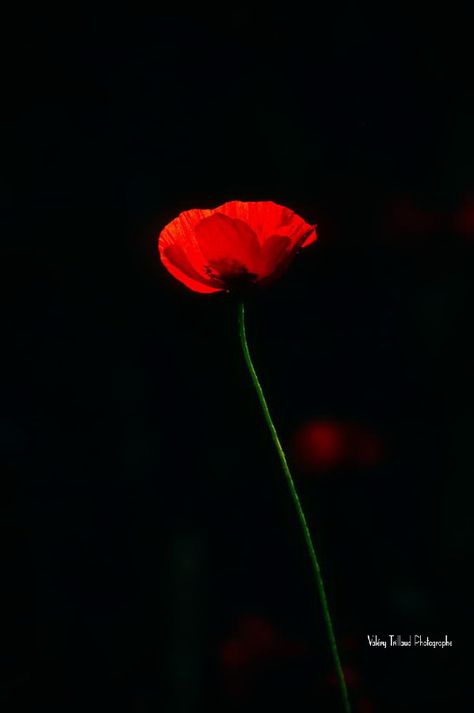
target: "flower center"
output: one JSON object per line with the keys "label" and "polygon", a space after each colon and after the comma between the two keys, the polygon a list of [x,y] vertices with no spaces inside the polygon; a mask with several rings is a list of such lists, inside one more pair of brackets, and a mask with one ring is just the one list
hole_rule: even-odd
{"label": "flower center", "polygon": [[232,291],[244,289],[256,281],[258,277],[257,273],[250,272],[247,267],[237,261],[229,259],[214,261],[209,261],[208,265],[204,268],[206,273],[211,277],[218,280],[222,284],[226,290]]}

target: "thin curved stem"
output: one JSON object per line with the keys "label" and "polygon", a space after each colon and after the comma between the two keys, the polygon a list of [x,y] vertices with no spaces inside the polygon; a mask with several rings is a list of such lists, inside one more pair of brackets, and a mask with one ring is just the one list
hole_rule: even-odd
{"label": "thin curved stem", "polygon": [[320,568],[306,518],[288,464],[287,459],[271,416],[264,393],[251,358],[247,341],[245,325],[245,308],[243,302],[239,306],[239,332],[244,358],[274,444],[277,451],[293,502],[297,512],[310,558],[316,583],[320,598],[323,614],[337,676],[340,691],[345,713],[350,713],[351,708],[343,671],[340,660],[334,630],[326,596],[324,584]]}

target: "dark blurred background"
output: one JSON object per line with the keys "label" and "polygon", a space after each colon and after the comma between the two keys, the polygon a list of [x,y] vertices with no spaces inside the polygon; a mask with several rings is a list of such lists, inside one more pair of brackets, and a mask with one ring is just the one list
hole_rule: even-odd
{"label": "dark blurred background", "polygon": [[[472,324],[474,227],[474,117],[470,25],[456,10],[402,13],[385,7],[375,16],[348,2],[333,7],[315,6],[312,14],[251,8],[137,13],[27,13],[5,21],[2,31],[2,236],[7,255],[2,278],[6,307],[2,323],[6,364],[2,369],[0,534],[2,589],[0,702],[2,711],[230,712],[340,710],[326,636],[298,523],[241,358],[235,305],[225,296],[197,296],[172,279],[159,262],[155,241],[161,228],[184,208],[216,206],[227,200],[275,200],[318,224],[319,241],[299,257],[285,277],[247,305],[249,342],[315,535],[355,712],[469,711],[469,565],[472,560],[473,376]],[[451,649],[372,649],[366,635],[415,634],[454,641]]]}

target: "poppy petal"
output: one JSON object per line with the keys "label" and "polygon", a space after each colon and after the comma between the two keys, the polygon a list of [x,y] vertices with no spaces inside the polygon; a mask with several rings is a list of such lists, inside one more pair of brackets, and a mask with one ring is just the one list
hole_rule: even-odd
{"label": "poppy petal", "polygon": [[214,286],[209,279],[201,276],[192,266],[182,248],[176,245],[171,246],[163,249],[161,256],[163,262],[171,274],[182,282],[188,287],[196,292],[207,293],[211,293],[221,291],[221,287]]}
{"label": "poppy petal", "polygon": [[316,240],[315,226],[310,225],[293,211],[272,201],[250,202],[232,201],[219,206],[217,210],[231,218],[237,218],[247,223],[256,234],[261,245],[271,236],[280,235],[287,237],[293,242],[298,242],[303,236],[307,236],[302,244],[303,248]]}
{"label": "poppy petal", "polygon": [[312,225],[311,227],[310,225],[310,230],[305,234],[303,242],[301,243],[301,247],[305,248],[306,247],[315,242],[317,239],[316,225]]}
{"label": "poppy petal", "polygon": [[291,249],[292,245],[291,241],[288,237],[276,235],[272,235],[267,239],[262,249],[262,271],[261,276],[264,277],[273,272],[278,265],[285,261]]}
{"label": "poppy petal", "polygon": [[181,213],[163,229],[159,237],[159,246],[160,254],[163,255],[166,249],[173,246],[179,246],[186,256],[189,262],[198,273],[201,274],[203,279],[207,279],[206,274],[204,271],[205,260],[195,236],[194,230],[197,224],[205,218],[212,214],[213,211],[208,209],[192,209]]}
{"label": "poppy petal", "polygon": [[201,220],[196,226],[194,230],[200,249],[209,263],[217,264],[228,262],[230,256],[235,264],[239,264],[252,272],[258,267],[260,259],[260,250],[258,241],[254,231],[248,224],[239,219],[231,219],[217,211],[212,215]]}

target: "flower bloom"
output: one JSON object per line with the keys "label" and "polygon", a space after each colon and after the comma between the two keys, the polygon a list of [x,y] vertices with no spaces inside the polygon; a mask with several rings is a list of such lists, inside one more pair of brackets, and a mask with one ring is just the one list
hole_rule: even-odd
{"label": "flower bloom", "polygon": [[264,285],[284,271],[300,248],[306,247],[316,240],[315,226],[307,223],[291,210],[270,201],[260,202],[230,201],[214,209],[194,209],[183,212],[162,230],[158,243],[161,260],[170,273],[192,290],[203,293],[240,290],[254,284]]}

